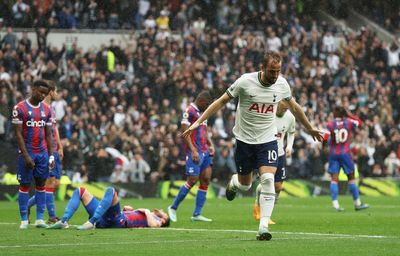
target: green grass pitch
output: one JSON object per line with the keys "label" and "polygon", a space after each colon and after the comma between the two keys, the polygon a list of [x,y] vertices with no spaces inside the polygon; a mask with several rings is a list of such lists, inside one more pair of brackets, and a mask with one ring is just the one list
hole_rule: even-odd
{"label": "green grass pitch", "polygon": [[[365,211],[355,212],[349,196],[339,198],[345,209],[344,213],[331,210],[329,197],[308,198],[304,199],[292,198],[282,198],[274,210],[273,219],[278,223],[270,228],[273,235],[272,241],[256,241],[255,237],[258,224],[252,217],[252,198],[238,198],[231,202],[221,199],[207,200],[203,214],[215,220],[211,223],[194,223],[189,220],[194,207],[194,200],[185,200],[178,211],[178,222],[165,229],[100,229],[89,231],[79,231],[72,227],[67,230],[50,230],[36,229],[33,225],[27,230],[19,230],[18,206],[16,202],[0,202],[0,255],[73,255],[77,256],[100,255],[175,255],[179,256],[194,255],[286,255],[336,255],[400,255],[400,199],[387,197],[371,198],[362,197],[364,201],[369,203],[371,208]],[[173,200],[148,199],[144,200],[126,200],[121,203],[140,207],[152,208],[161,207],[166,208]],[[77,213],[69,223],[75,225],[82,224],[86,219],[85,209],[81,206]],[[56,202],[57,211],[60,216],[66,202]]]}

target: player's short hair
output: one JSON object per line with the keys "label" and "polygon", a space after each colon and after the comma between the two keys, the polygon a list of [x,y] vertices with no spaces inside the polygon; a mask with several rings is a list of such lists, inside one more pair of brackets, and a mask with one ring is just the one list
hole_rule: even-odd
{"label": "player's short hair", "polygon": [[272,51],[268,51],[264,56],[264,58],[262,63],[265,67],[266,66],[271,62],[274,63],[279,63],[283,60],[282,59],[281,55],[277,52]]}
{"label": "player's short hair", "polygon": [[209,102],[213,101],[212,100],[212,97],[210,92],[208,90],[204,90],[202,91],[198,94],[197,99],[204,99],[208,101]]}
{"label": "player's short hair", "polygon": [[335,106],[333,110],[334,116],[335,117],[337,117],[342,118],[346,116],[346,111],[344,107],[340,106]]}
{"label": "player's short hair", "polygon": [[44,87],[49,88],[49,84],[48,81],[41,79],[37,79],[39,80],[35,80],[33,83],[32,87]]}
{"label": "player's short hair", "polygon": [[49,91],[55,91],[56,89],[56,83],[54,81],[48,80],[46,81],[48,84]]}
{"label": "player's short hair", "polygon": [[170,225],[170,220],[169,215],[168,217],[165,222],[165,223],[162,224],[161,227],[169,227]]}

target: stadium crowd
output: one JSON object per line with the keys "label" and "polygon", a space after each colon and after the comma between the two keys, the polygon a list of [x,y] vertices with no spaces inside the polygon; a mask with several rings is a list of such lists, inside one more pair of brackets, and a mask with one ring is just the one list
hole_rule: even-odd
{"label": "stadium crowd", "polygon": [[[232,82],[244,73],[257,71],[265,51],[279,51],[284,58],[282,72],[291,85],[293,94],[315,126],[322,128],[333,118],[331,111],[339,103],[362,118],[364,123],[354,136],[353,153],[361,176],[400,176],[400,48],[396,42],[383,42],[367,29],[353,33],[345,33],[317,19],[307,1],[288,0],[284,1],[243,1],[151,1],[139,0],[131,11],[122,4],[130,1],[43,1],[50,4],[44,9],[38,8],[37,1],[25,1],[17,0],[11,10],[2,8],[7,1],[0,1],[0,16],[8,32],[0,41],[0,141],[13,141],[10,116],[13,105],[27,96],[34,77],[57,81],[60,97],[53,102],[64,147],[63,169],[77,181],[142,182],[146,180],[181,179],[184,172],[183,143],[179,130],[182,112],[201,90],[210,89],[214,98],[220,96]],[[126,47],[121,47],[111,40],[110,44],[95,51],[84,51],[76,44],[60,49],[47,46],[46,35],[53,28],[104,28],[108,28],[133,27],[140,30],[132,33]],[[236,169],[233,156],[232,128],[234,124],[235,102],[231,102],[208,123],[216,149],[213,170],[215,179],[225,181]],[[292,159],[288,159],[288,177],[324,178],[328,151],[310,137],[298,126]],[[37,27],[38,48],[24,35],[18,39],[12,28],[32,25]],[[129,159],[127,165],[111,157],[108,148],[117,149]],[[95,9],[94,21],[90,5]],[[118,10],[125,8],[128,13]]]}

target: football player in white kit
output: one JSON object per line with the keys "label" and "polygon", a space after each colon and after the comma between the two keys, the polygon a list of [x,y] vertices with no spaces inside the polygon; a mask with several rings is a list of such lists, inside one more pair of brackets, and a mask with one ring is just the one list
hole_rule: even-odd
{"label": "football player in white kit", "polygon": [[[285,168],[286,164],[286,157],[291,157],[293,144],[295,135],[295,118],[291,112],[286,110],[288,110],[287,106],[282,100],[278,105],[275,122],[278,132],[276,136],[278,143],[278,159],[277,170],[274,177],[275,183],[275,205],[277,202],[282,186],[283,182],[286,178]],[[253,215],[256,220],[260,219],[260,207],[259,201],[261,190],[261,184],[259,184],[256,189],[256,200],[253,207]],[[287,134],[287,138],[286,149],[284,141]],[[275,224],[270,218],[269,224]]]}
{"label": "football player in white kit", "polygon": [[251,188],[252,180],[252,171],[258,168],[260,175],[261,190],[260,203],[260,221],[257,240],[270,240],[272,236],[268,228],[268,222],[273,210],[275,198],[274,177],[277,168],[278,158],[278,149],[276,137],[277,131],[275,123],[275,118],[278,102],[285,100],[290,110],[303,125],[311,136],[319,141],[323,141],[323,132],[313,128],[302,109],[292,98],[290,87],[285,78],[280,75],[281,67],[281,56],[274,52],[268,52],[264,57],[261,67],[261,72],[245,73],[232,84],[223,95],[211,104],[199,118],[184,132],[182,136],[190,136],[191,132],[195,129],[205,120],[214,114],[233,98],[239,97],[233,133],[236,139],[235,161],[238,169],[238,174],[233,175],[226,189],[226,196],[229,201],[234,199],[238,190],[246,191]]}

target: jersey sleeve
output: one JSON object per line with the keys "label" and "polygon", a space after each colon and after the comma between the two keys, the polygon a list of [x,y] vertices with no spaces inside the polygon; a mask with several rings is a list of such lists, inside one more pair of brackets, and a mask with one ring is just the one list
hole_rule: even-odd
{"label": "jersey sleeve", "polygon": [[283,87],[284,89],[282,94],[282,98],[287,101],[291,100],[292,96],[291,91],[291,89],[286,79],[283,78]]}
{"label": "jersey sleeve", "polygon": [[46,122],[46,126],[51,126],[53,125],[52,120],[51,111],[49,107],[47,105],[46,108],[46,114],[47,112],[45,122]]}
{"label": "jersey sleeve", "polygon": [[361,119],[357,116],[352,114],[348,114],[349,119],[348,119],[352,127],[353,128],[354,128],[358,127],[362,125],[362,123]]}
{"label": "jersey sleeve", "polygon": [[23,122],[23,114],[21,108],[18,107],[18,105],[15,105],[12,112],[12,123],[15,124],[22,124]]}
{"label": "jersey sleeve", "polygon": [[294,115],[291,119],[290,125],[288,129],[288,133],[295,133],[295,120]]}
{"label": "jersey sleeve", "polygon": [[242,86],[242,82],[241,82],[243,78],[241,77],[240,76],[226,91],[230,98],[234,98],[238,97]]}
{"label": "jersey sleeve", "polygon": [[188,108],[184,111],[182,119],[181,124],[184,124],[189,126],[194,122],[193,118],[194,120],[194,115],[192,111],[190,111],[190,108]]}

